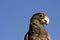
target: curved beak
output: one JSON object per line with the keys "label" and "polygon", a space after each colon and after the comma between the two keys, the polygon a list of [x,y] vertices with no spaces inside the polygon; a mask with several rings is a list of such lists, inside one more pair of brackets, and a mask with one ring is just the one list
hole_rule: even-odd
{"label": "curved beak", "polygon": [[49,19],[46,15],[44,19],[46,24],[49,24]]}

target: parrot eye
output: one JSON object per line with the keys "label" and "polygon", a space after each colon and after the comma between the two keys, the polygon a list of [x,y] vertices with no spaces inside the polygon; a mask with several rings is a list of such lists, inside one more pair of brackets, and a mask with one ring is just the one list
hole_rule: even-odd
{"label": "parrot eye", "polygon": [[42,14],[39,16],[42,17]]}

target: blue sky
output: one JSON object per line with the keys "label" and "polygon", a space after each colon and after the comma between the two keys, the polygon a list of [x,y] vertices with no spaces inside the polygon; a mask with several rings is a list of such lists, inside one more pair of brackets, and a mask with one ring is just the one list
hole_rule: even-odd
{"label": "blue sky", "polygon": [[52,40],[60,40],[60,0],[0,0],[0,40],[24,40],[24,37],[29,28],[29,22],[32,15],[37,12],[42,12],[46,13],[49,17],[50,18],[50,22],[48,26],[45,27],[48,32],[50,33],[51,37]]}

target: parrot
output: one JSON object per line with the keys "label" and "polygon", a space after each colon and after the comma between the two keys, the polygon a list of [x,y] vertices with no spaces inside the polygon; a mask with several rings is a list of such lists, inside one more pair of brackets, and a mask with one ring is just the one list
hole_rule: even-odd
{"label": "parrot", "polygon": [[29,29],[27,33],[25,34],[24,39],[25,40],[51,40],[50,34],[47,32],[44,26],[44,25],[48,25],[49,23],[49,17],[44,13],[39,13],[41,12],[33,14],[31,18],[30,19]]}

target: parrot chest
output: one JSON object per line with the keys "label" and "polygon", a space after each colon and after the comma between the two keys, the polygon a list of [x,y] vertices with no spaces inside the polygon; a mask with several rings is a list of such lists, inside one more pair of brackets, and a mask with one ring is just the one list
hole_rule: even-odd
{"label": "parrot chest", "polygon": [[30,36],[30,39],[33,40],[47,40],[47,36],[45,35],[36,35],[38,34]]}

